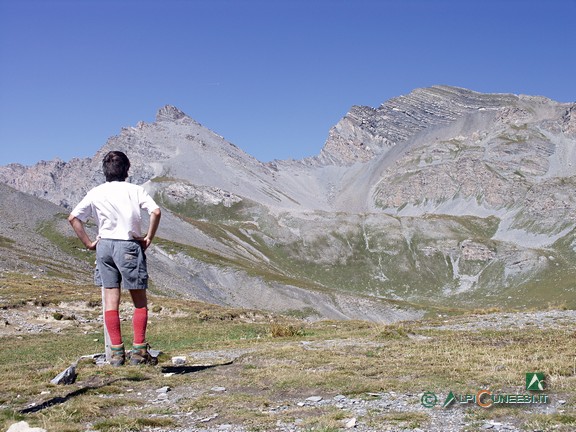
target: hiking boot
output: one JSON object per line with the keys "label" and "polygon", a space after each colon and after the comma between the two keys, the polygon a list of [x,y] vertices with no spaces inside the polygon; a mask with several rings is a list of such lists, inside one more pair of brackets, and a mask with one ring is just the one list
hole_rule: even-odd
{"label": "hiking boot", "polygon": [[130,365],[140,365],[144,364],[155,365],[158,363],[158,359],[150,354],[148,350],[149,344],[146,343],[138,345],[134,345],[132,350],[130,353]]}
{"label": "hiking boot", "polygon": [[125,352],[124,346],[125,345],[122,344],[118,345],[112,345],[110,346],[111,352],[110,364],[116,367],[124,365],[126,357]]}

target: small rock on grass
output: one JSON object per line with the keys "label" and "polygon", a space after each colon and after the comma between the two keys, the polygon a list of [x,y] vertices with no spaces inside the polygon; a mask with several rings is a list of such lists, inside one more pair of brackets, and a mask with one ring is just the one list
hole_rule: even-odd
{"label": "small rock on grass", "polygon": [[227,388],[219,386],[216,386],[211,388],[211,391],[216,392],[225,392]]}
{"label": "small rock on grass", "polygon": [[172,356],[172,361],[173,365],[182,365],[186,364],[187,360],[187,357],[185,356],[174,356],[173,358]]}
{"label": "small rock on grass", "polygon": [[357,418],[353,418],[345,420],[345,428],[349,429],[352,428],[356,427],[357,420],[355,419]]}
{"label": "small rock on grass", "polygon": [[67,385],[68,384],[73,384],[76,380],[77,376],[76,369],[76,365],[72,365],[51,380],[51,383],[56,385],[63,384]]}
{"label": "small rock on grass", "polygon": [[323,397],[319,396],[311,396],[306,399],[306,401],[313,402],[318,402],[322,401]]}
{"label": "small rock on grass", "polygon": [[7,431],[8,432],[48,432],[44,429],[40,428],[31,428],[28,423],[24,421],[19,422],[11,425]]}

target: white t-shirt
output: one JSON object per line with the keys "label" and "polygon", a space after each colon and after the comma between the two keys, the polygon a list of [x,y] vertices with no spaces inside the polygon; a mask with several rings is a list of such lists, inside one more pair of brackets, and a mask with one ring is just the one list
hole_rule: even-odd
{"label": "white t-shirt", "polygon": [[107,239],[130,240],[141,237],[141,209],[145,210],[150,214],[159,207],[143,187],[123,181],[114,181],[104,183],[90,190],[77,206],[70,213],[85,223],[92,216],[98,225],[98,237]]}

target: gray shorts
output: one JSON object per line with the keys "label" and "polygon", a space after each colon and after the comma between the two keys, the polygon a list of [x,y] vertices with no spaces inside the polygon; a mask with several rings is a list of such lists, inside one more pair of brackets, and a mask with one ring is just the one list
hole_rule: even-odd
{"label": "gray shorts", "polygon": [[96,251],[96,268],[94,278],[96,284],[105,288],[117,288],[121,286],[126,289],[147,289],[148,285],[148,277],[146,261],[146,257],[139,242],[131,240],[100,239],[97,244]]}

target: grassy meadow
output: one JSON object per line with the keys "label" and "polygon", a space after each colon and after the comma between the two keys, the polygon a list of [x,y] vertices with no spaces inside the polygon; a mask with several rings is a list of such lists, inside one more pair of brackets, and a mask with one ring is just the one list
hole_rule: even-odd
{"label": "grassy meadow", "polygon": [[[462,415],[468,431],[482,430],[486,421],[508,421],[521,430],[566,431],[576,430],[576,337],[571,322],[561,322],[547,330],[528,325],[523,328],[477,329],[471,328],[445,329],[450,324],[479,322],[488,318],[489,311],[388,325],[361,321],[325,321],[309,322],[293,317],[278,316],[256,311],[222,308],[194,301],[151,295],[148,337],[153,347],[163,352],[158,366],[114,368],[85,359],[78,364],[75,384],[55,385],[49,381],[82,356],[103,352],[100,291],[89,285],[77,285],[58,278],[34,278],[25,275],[8,273],[0,276],[0,430],[7,430],[10,425],[21,420],[50,431],[158,431],[238,425],[249,431],[273,431],[281,424],[294,424],[297,431],[344,431],[344,421],[353,416],[364,430],[428,429],[434,419],[456,412]],[[480,388],[507,394],[525,393],[525,372],[545,372],[549,402],[547,409],[519,406],[482,408],[476,405],[424,408],[420,399],[423,392],[435,392],[443,401],[449,391],[459,394],[477,393]],[[369,401],[385,393],[401,395],[410,403],[407,409],[368,410],[361,415],[327,404],[314,406],[298,403],[315,394],[328,399],[338,395]],[[130,305],[124,302],[122,309],[125,343],[131,341]],[[187,365],[177,369],[172,364],[172,356],[186,355]],[[159,403],[157,389],[169,386],[168,401]],[[214,391],[220,385],[226,391]]]}

